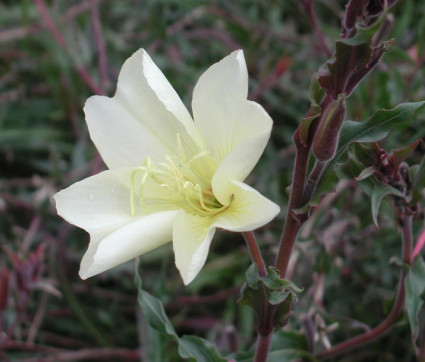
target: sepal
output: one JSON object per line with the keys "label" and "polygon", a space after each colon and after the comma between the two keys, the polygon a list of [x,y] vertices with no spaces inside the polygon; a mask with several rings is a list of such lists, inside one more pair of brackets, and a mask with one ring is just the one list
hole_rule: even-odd
{"label": "sepal", "polygon": [[315,120],[321,115],[322,111],[321,104],[323,99],[325,95],[325,90],[321,88],[317,80],[318,74],[316,73],[313,77],[310,84],[309,97],[311,105],[307,113],[301,121],[300,128],[300,133],[299,137],[302,144],[307,145],[310,128],[310,126],[314,120]]}
{"label": "sepal", "polygon": [[256,264],[252,264],[248,269],[246,273],[246,281],[241,290],[241,296],[237,303],[240,305],[247,305],[254,309],[257,319],[257,329],[260,334],[269,334],[273,328],[279,326],[284,326],[288,321],[292,306],[297,300],[297,293],[301,293],[303,289],[298,287],[291,281],[280,278],[277,269],[273,267],[268,267],[267,277],[259,277],[258,270]]}

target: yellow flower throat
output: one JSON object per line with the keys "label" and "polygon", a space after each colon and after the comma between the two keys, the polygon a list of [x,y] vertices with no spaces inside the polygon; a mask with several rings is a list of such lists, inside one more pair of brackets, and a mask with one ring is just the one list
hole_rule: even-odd
{"label": "yellow flower throat", "polygon": [[[167,155],[164,156],[166,162],[154,162],[148,155],[141,166],[134,168],[131,174],[130,191],[130,199],[131,215],[135,216],[135,202],[137,194],[140,205],[145,209],[145,212],[175,209],[181,209],[193,215],[202,216],[213,216],[219,213],[229,206],[223,205],[216,199],[212,190],[211,183],[212,176],[216,168],[216,160],[211,157],[207,152],[202,152],[187,160],[179,134],[177,134],[178,155],[174,159]],[[156,189],[156,193],[151,191]]]}

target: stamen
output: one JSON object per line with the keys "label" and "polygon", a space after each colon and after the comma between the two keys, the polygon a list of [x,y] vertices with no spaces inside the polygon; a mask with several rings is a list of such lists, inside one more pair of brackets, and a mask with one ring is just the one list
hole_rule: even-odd
{"label": "stamen", "polygon": [[135,177],[139,172],[143,172],[142,179],[140,183],[139,195],[139,202],[146,212],[147,211],[146,202],[143,196],[144,192],[144,187],[146,183],[150,177],[157,182],[160,182],[156,175],[166,175],[166,173],[154,167],[151,157],[147,156],[141,166],[137,167],[133,170],[131,174],[130,191],[130,200],[131,216],[135,216],[135,206],[134,201],[135,195],[134,191],[135,185]]}
{"label": "stamen", "polygon": [[202,190],[199,184],[198,184],[196,185],[195,186],[195,190],[198,191],[198,192],[200,203],[203,209],[207,211],[213,211],[213,210],[205,205]]}
{"label": "stamen", "polygon": [[[190,193],[188,192],[186,192],[185,195],[186,200],[191,207],[199,212],[203,214],[204,212],[205,211],[198,207],[200,206],[194,204],[190,199]],[[190,185],[190,182],[186,182],[184,186],[185,190],[186,189],[191,186],[194,186],[192,185],[194,184]]]}
{"label": "stamen", "polygon": [[134,217],[135,215],[134,196],[134,180],[135,174],[140,170],[136,169],[134,170],[133,170],[131,174],[130,187],[130,200],[131,216]]}
{"label": "stamen", "polygon": [[210,152],[208,151],[204,151],[200,153],[191,158],[187,163],[187,165],[189,165],[194,161],[203,157],[207,155],[209,155]]}
{"label": "stamen", "polygon": [[[225,209],[227,206],[222,205],[221,207],[212,207],[206,206],[204,198],[204,193],[201,188],[199,184],[198,184],[196,185],[195,186],[195,190],[197,190],[199,195],[199,199],[202,207],[205,211],[214,215]],[[212,200],[208,200],[207,198],[207,202],[213,206],[217,206],[213,204],[217,204],[219,202],[215,202]]]}
{"label": "stamen", "polygon": [[[139,204],[147,211],[147,200],[144,194],[149,180],[153,181],[164,190],[163,195],[160,190],[158,196],[152,196],[149,200],[149,205],[153,205],[156,210],[162,210],[180,208],[192,214],[203,216],[210,216],[215,215],[228,207],[221,204],[217,200],[211,189],[211,178],[217,165],[215,159],[209,156],[209,151],[203,151],[187,160],[185,150],[181,136],[177,133],[177,153],[173,158],[168,155],[164,155],[165,161],[154,163],[150,157],[147,157],[140,166],[133,169],[131,173],[130,188],[130,201],[131,215],[135,217],[136,211],[135,203],[136,191],[136,187],[138,187]],[[143,173],[140,177],[136,178],[139,173]]]}
{"label": "stamen", "polygon": [[176,134],[177,140],[177,152],[179,156],[179,157],[184,163],[186,160],[186,158],[183,146],[181,137],[179,133]]}

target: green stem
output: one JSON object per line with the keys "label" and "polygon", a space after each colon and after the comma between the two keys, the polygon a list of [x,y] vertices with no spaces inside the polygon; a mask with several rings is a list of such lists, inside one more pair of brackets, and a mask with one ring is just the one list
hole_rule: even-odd
{"label": "green stem", "polygon": [[248,247],[251,257],[253,261],[257,266],[258,271],[259,275],[263,278],[267,276],[267,271],[266,266],[260,252],[255,236],[254,232],[250,231],[248,232],[242,232],[242,236],[243,235]]}

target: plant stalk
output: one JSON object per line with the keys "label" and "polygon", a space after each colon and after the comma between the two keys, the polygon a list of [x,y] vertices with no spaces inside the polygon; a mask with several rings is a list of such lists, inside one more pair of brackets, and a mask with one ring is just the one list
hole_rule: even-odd
{"label": "plant stalk", "polygon": [[[376,327],[370,331],[345,341],[325,351],[316,354],[317,359],[321,359],[326,358],[348,351],[348,350],[369,342],[381,336],[386,332],[391,329],[398,318],[403,308],[405,299],[405,283],[406,273],[403,269],[400,273],[400,280],[396,300],[388,317]],[[403,245],[402,258],[404,263],[410,264],[412,248],[412,215],[408,215],[404,214],[402,220],[402,227]]]}
{"label": "plant stalk", "polygon": [[248,247],[251,257],[253,261],[257,266],[258,271],[259,275],[263,278],[267,276],[267,269],[258,246],[254,232],[250,231],[246,232],[242,232],[242,236],[243,235]]}
{"label": "plant stalk", "polygon": [[258,342],[254,361],[257,362],[263,362],[267,361],[267,358],[270,347],[272,337],[273,333],[271,332],[270,334],[264,335],[259,334],[258,337]]}
{"label": "plant stalk", "polygon": [[296,155],[294,172],[292,182],[292,187],[291,191],[287,217],[281,238],[280,245],[275,264],[279,272],[280,278],[285,278],[289,262],[290,257],[297,234],[303,222],[293,214],[293,210],[294,210],[302,206],[302,198],[303,194],[309,155],[310,147],[301,143],[299,134],[300,132],[298,128],[294,135],[294,142],[297,150]]}

